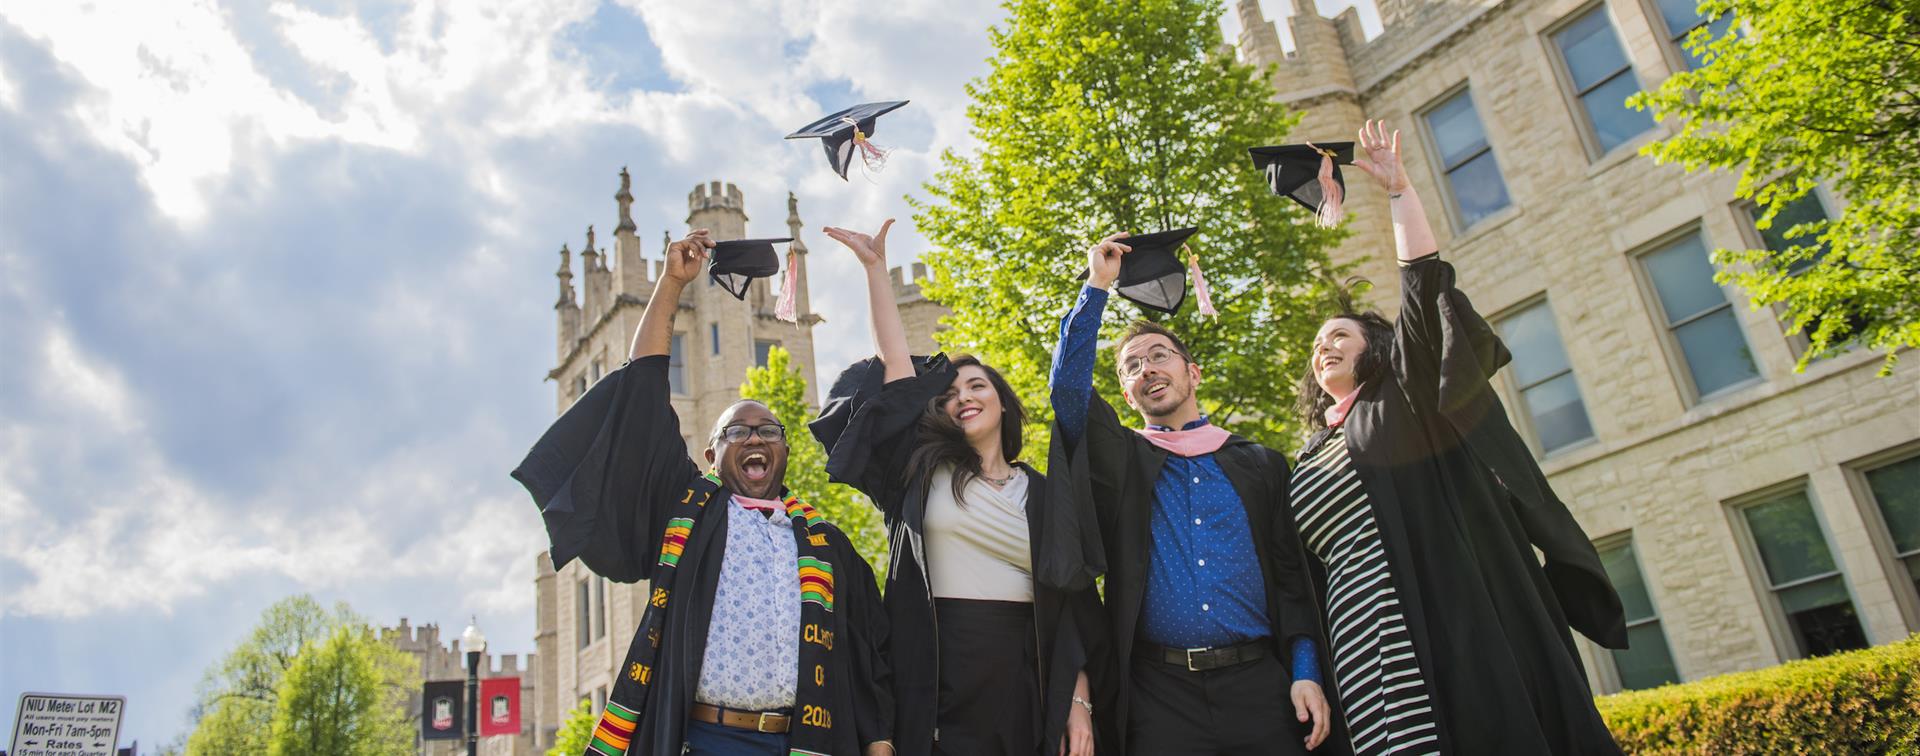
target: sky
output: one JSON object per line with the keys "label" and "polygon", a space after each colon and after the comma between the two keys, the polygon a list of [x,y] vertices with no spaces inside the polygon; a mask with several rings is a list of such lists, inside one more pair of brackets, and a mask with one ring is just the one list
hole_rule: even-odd
{"label": "sky", "polygon": [[[270,603],[298,592],[345,603],[377,625],[438,623],[451,638],[474,616],[498,653],[532,651],[534,555],[546,545],[537,512],[507,473],[551,419],[555,272],[560,244],[580,248],[588,223],[610,247],[619,168],[630,170],[644,255],[658,260],[661,230],[683,233],[687,191],[718,178],[745,192],[750,234],[784,235],[786,192],[799,196],[816,308],[819,371],[831,374],[869,349],[862,301],[857,263],[817,230],[899,218],[889,244],[894,264],[910,263],[925,247],[904,200],[934,174],[941,150],[970,151],[964,84],[987,73],[988,31],[1003,11],[982,0],[681,0],[454,2],[136,0],[92,3],[30,2],[0,4],[0,712],[26,691],[127,695],[121,740],[148,748],[182,736],[202,673],[239,642]],[[815,143],[783,142],[784,133],[846,104],[908,98],[873,135],[893,152],[883,173],[844,182],[826,168]],[[1288,13],[1287,0],[1262,0],[1270,20]],[[1321,2],[1327,16],[1349,1]]]}

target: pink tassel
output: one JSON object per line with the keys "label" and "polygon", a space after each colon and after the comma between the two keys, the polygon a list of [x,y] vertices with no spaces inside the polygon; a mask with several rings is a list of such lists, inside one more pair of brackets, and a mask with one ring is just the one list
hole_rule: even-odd
{"label": "pink tassel", "polygon": [[882,170],[891,151],[873,144],[869,138],[859,129],[856,122],[848,118],[841,119],[854,127],[853,143],[867,170],[876,173]]}
{"label": "pink tassel", "polygon": [[1334,177],[1333,152],[1321,151],[1323,157],[1318,176],[1318,181],[1324,197],[1317,212],[1316,222],[1322,227],[1331,228],[1340,225],[1344,217],[1343,204],[1343,190]]}
{"label": "pink tassel", "polygon": [[776,318],[785,322],[797,324],[797,253],[790,247],[787,256],[780,295],[775,314]]}
{"label": "pink tassel", "polygon": [[1200,314],[1209,317],[1217,317],[1218,313],[1211,300],[1209,288],[1198,261],[1197,253],[1188,248],[1189,275],[1192,277],[1196,296],[1198,300]]}

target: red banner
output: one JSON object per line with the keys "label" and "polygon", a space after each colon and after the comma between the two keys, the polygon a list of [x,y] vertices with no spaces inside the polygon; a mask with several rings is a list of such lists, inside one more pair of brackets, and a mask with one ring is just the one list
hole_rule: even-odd
{"label": "red banner", "polygon": [[479,682],[480,711],[479,716],[480,723],[479,736],[501,735],[514,735],[520,733],[520,703],[521,681],[518,677],[483,678]]}

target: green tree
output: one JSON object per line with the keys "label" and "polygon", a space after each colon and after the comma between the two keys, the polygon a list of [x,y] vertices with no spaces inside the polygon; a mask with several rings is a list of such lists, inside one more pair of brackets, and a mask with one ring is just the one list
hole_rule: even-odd
{"label": "green tree", "polygon": [[310,644],[295,659],[282,680],[271,730],[270,753],[276,756],[383,756],[410,753],[413,749],[412,713],[406,705],[408,694],[420,685],[416,663],[412,656],[377,637],[371,627],[356,624],[337,627],[325,641]]}
{"label": "green tree", "polygon": [[888,554],[886,535],[879,513],[861,494],[849,487],[829,482],[825,470],[826,452],[806,429],[814,415],[805,398],[807,380],[792,363],[789,352],[777,346],[770,349],[767,366],[749,369],[740,390],[742,398],[764,402],[787,429],[789,452],[785,481],[790,492],[813,506],[849,536],[856,548],[876,567],[875,575],[883,575]]}
{"label": "green tree", "polygon": [[1920,3],[1913,0],[1705,0],[1699,10],[1710,18],[1729,13],[1745,24],[1745,31],[1715,37],[1705,28],[1692,33],[1685,44],[1707,62],[1629,100],[1637,107],[1651,108],[1659,119],[1677,118],[1679,132],[1642,150],[1662,162],[1677,162],[1687,170],[1737,171],[1736,195],[1764,209],[1759,225],[1766,230],[1788,206],[1824,181],[1847,203],[1831,220],[1799,223],[1774,235],[1794,245],[1784,250],[1717,250],[1718,281],[1744,287],[1756,308],[1784,303],[1789,330],[1807,333],[1812,346],[1799,364],[1862,343],[1887,353],[1881,375],[1890,374],[1900,347],[1920,346],[1920,21]]}
{"label": "green tree", "polygon": [[546,752],[546,756],[578,756],[587,751],[597,724],[597,720],[589,700],[583,698],[567,714],[557,731],[554,745]]}
{"label": "green tree", "polygon": [[[1264,73],[1222,52],[1216,0],[1007,0],[1008,20],[989,31],[995,51],[986,78],[968,84],[970,125],[981,146],[972,156],[945,152],[942,170],[925,188],[929,198],[910,197],[918,227],[935,245],[924,257],[934,272],[926,293],[954,310],[938,339],[949,349],[974,353],[1006,375],[1037,421],[1048,420],[1045,386],[1060,315],[1073,302],[1088,245],[1112,231],[1149,232],[1191,225],[1201,229],[1189,245],[1198,252],[1220,315],[1202,318],[1191,300],[1175,316],[1141,313],[1178,331],[1207,373],[1202,410],[1241,434],[1284,449],[1299,441],[1289,408],[1319,316],[1328,267],[1325,250],[1341,233],[1314,227],[1296,204],[1273,195],[1246,153],[1251,146],[1281,143],[1298,117],[1276,102]],[[1102,349],[1096,387],[1106,396],[1118,395],[1110,352]],[[1044,459],[1045,422],[1034,422],[1028,442]],[[1110,307],[1134,309],[1118,297]]]}
{"label": "green tree", "polygon": [[325,638],[337,627],[353,620],[349,609],[342,603],[329,612],[308,594],[288,597],[268,607],[247,638],[205,674],[193,712],[196,725],[185,741],[186,752],[193,754],[262,753],[266,750],[282,681],[292,663],[309,644]]}

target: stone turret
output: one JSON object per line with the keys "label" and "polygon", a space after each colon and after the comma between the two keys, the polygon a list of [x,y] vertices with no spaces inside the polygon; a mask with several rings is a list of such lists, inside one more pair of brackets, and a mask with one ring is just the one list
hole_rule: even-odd
{"label": "stone turret", "polygon": [[580,309],[576,301],[571,269],[571,250],[564,243],[560,251],[561,263],[556,275],[559,282],[559,297],[555,307],[557,314],[558,336],[557,341],[560,354],[563,358],[578,337],[580,321]]}
{"label": "stone turret", "polygon": [[615,231],[615,250],[617,281],[616,294],[625,295],[644,299],[650,294],[652,279],[642,255],[641,245],[637,236],[637,227],[631,216],[633,197],[631,193],[631,178],[624,166],[620,173],[620,187],[615,196],[618,205],[619,221]]}
{"label": "stone turret", "polygon": [[749,219],[744,211],[744,198],[742,192],[733,184],[716,180],[708,184],[697,185],[688,197],[689,212],[686,222],[690,229],[708,228],[714,240],[728,240],[745,238],[745,225]]}
{"label": "stone turret", "polygon": [[[1261,64],[1276,62],[1280,64],[1274,76],[1274,84],[1280,100],[1286,102],[1312,100],[1332,95],[1342,95],[1357,100],[1354,80],[1340,30],[1330,20],[1319,15],[1312,0],[1293,0],[1293,13],[1289,19],[1289,28],[1294,44],[1294,52],[1282,60],[1258,59]],[[1276,39],[1270,48],[1266,37],[1271,34],[1272,24],[1263,19],[1256,0],[1238,0],[1243,29],[1264,34],[1255,34],[1258,49],[1263,55],[1278,45]],[[1254,52],[1250,50],[1246,52],[1252,58]],[[1243,41],[1249,32],[1243,31]]]}

